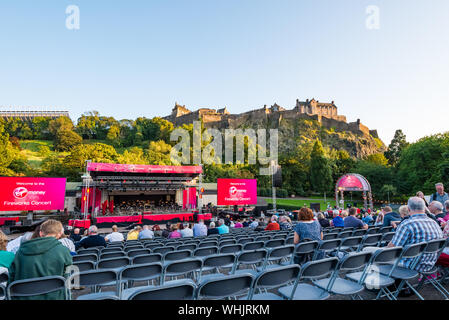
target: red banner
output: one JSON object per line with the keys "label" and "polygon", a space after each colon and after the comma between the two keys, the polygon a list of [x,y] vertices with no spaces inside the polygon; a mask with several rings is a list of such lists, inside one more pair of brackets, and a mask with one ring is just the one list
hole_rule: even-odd
{"label": "red banner", "polygon": [[13,177],[0,177],[0,184],[1,188],[0,197],[0,211],[19,211],[40,210],[63,210],[64,206],[66,182],[66,178],[35,178]]}
{"label": "red banner", "polygon": [[252,205],[257,204],[257,179],[217,179],[217,205]]}

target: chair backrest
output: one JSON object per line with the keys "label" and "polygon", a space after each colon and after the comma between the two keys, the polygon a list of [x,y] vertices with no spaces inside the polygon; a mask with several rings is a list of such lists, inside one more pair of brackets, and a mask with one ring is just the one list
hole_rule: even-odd
{"label": "chair backrest", "polygon": [[85,255],[86,254],[93,254],[98,255],[100,251],[101,250],[99,250],[95,248],[90,248],[86,249],[82,248],[77,251],[77,254],[81,255],[81,254]]}
{"label": "chair backrest", "polygon": [[190,250],[192,251],[196,249],[197,248],[197,244],[191,243],[192,244],[187,244],[181,245],[177,247],[177,250]]}
{"label": "chair backrest", "polygon": [[383,248],[378,250],[373,253],[372,262],[372,264],[392,264],[396,262],[399,258],[402,252],[403,248],[401,247],[393,247],[389,248]]}
{"label": "chair backrest", "polygon": [[99,258],[101,260],[113,258],[124,257],[127,255],[125,254],[127,253],[119,251],[121,252],[102,253]]}
{"label": "chair backrest", "polygon": [[256,237],[255,241],[261,241],[265,242],[271,239],[271,237],[269,236],[259,236],[261,237]]}
{"label": "chair backrest", "polygon": [[3,282],[7,282],[9,279],[9,274],[6,272],[2,272],[4,273],[0,273],[0,285]]}
{"label": "chair backrest", "polygon": [[366,235],[365,235],[362,241],[362,244],[365,246],[377,246],[377,245],[382,238],[382,234],[368,234]]}
{"label": "chair backrest", "polygon": [[334,238],[336,239],[324,240],[319,244],[317,251],[318,250],[322,250],[327,251],[338,249],[337,248],[341,245],[342,239],[338,238]]}
{"label": "chair backrest", "polygon": [[255,250],[259,249],[264,248],[264,241],[256,241],[247,243],[243,246],[243,250],[247,250],[245,251],[251,250]]}
{"label": "chair backrest", "polygon": [[372,252],[363,251],[361,252],[351,252],[344,256],[341,260],[337,271],[346,272],[357,270],[369,264],[370,261],[372,256]]}
{"label": "chair backrest", "polygon": [[235,253],[243,250],[243,246],[240,244],[233,244],[229,245],[226,245],[221,247],[219,251],[221,252],[219,253]]}
{"label": "chair backrest", "polygon": [[185,259],[180,261],[176,261],[170,262],[164,266],[164,276],[168,276],[185,274],[193,271],[197,271],[201,270],[202,266],[202,260],[198,258],[192,258],[190,259]]}
{"label": "chair backrest", "polygon": [[273,249],[269,250],[268,257],[269,260],[275,260],[284,258],[292,255],[295,249],[294,245],[284,245],[286,246],[271,248]]}
{"label": "chair backrest", "polygon": [[264,249],[258,249],[260,250],[250,251],[244,251],[239,254],[237,258],[237,262],[235,266],[235,270],[234,271],[238,268],[238,266],[242,264],[249,265],[255,265],[261,263],[265,263],[267,256],[267,251]]}
{"label": "chair backrest", "polygon": [[362,236],[366,234],[367,232],[367,230],[363,229],[357,229],[353,231],[352,236]]}
{"label": "chair backrest", "polygon": [[35,278],[23,280],[18,280],[13,282],[8,285],[7,290],[7,295],[8,299],[16,297],[28,297],[37,296],[63,290],[64,294],[64,298],[67,299],[65,287],[65,278],[60,276],[47,276],[45,277]]}
{"label": "chair backrest", "polygon": [[265,242],[265,247],[269,248],[273,248],[283,246],[285,244],[285,240],[283,239],[272,239],[274,240],[269,240]]}
{"label": "chair backrest", "polygon": [[127,252],[128,257],[132,258],[136,256],[146,254],[150,254],[151,252],[151,250],[149,249],[138,249],[136,250],[131,250]]}
{"label": "chair backrest", "polygon": [[227,239],[223,241],[221,241],[219,242],[219,246],[221,247],[227,245],[231,245],[236,243],[236,241],[232,239],[233,240],[229,240]]}
{"label": "chair backrest", "polygon": [[367,234],[374,234],[379,233],[380,227],[370,227],[367,232]]}
{"label": "chair backrest", "polygon": [[343,238],[341,243],[341,247],[356,247],[360,245],[361,243],[363,238],[359,236],[360,237],[351,237]]}
{"label": "chair backrest", "polygon": [[384,233],[393,231],[394,228],[391,226],[384,226],[386,227],[382,227],[379,229],[379,233],[383,233],[382,234]]}
{"label": "chair backrest", "polygon": [[409,259],[414,258],[415,258],[421,255],[425,250],[428,246],[428,242],[422,242],[420,243],[407,245],[403,247],[403,248],[400,259],[405,258]]}
{"label": "chair backrest", "polygon": [[161,243],[152,243],[148,244],[145,244],[145,248],[147,248],[151,250],[153,250],[153,249],[162,247],[164,245]]}
{"label": "chair backrest", "polygon": [[191,300],[194,298],[196,286],[194,282],[189,279],[184,279],[181,281],[177,281],[174,283],[169,283],[161,286],[155,287],[147,287],[136,291],[131,295],[129,296],[128,300]]}
{"label": "chair backrest", "polygon": [[115,247],[110,247],[104,248],[102,251],[101,249],[101,254],[109,253],[124,252],[123,248],[119,246],[113,246]]}
{"label": "chair backrest", "polygon": [[296,264],[268,269],[267,269],[258,275],[254,281],[253,284],[250,295],[248,299],[251,300],[254,294],[257,289],[270,289],[274,288],[279,287],[297,279],[300,271],[300,266]]}
{"label": "chair backrest", "polygon": [[238,239],[237,243],[238,241],[238,243],[243,245],[249,242],[252,242],[253,240],[254,239],[247,237],[242,238]]}
{"label": "chair backrest", "polygon": [[204,282],[198,287],[197,294],[197,299],[220,299],[242,295],[246,293],[249,295],[253,280],[253,276],[247,272],[242,274],[225,276],[215,279],[210,279]]}
{"label": "chair backrest", "polygon": [[98,261],[97,265],[97,269],[108,269],[119,268],[124,267],[130,265],[130,259],[127,257],[118,257],[120,258],[116,258],[106,259]]}
{"label": "chair backrest", "polygon": [[322,278],[328,276],[334,272],[339,261],[337,257],[328,258],[319,260],[311,261],[304,264],[301,270],[300,279],[303,280],[312,280]]}
{"label": "chair backrest", "polygon": [[338,233],[334,233],[330,232],[332,233],[327,233],[323,235],[323,240],[329,240],[338,238]]}
{"label": "chair backrest", "polygon": [[6,297],[6,289],[4,285],[0,284],[0,300],[4,300]]}
{"label": "chair backrest", "polygon": [[181,251],[177,251],[169,252],[165,253],[164,256],[163,260],[166,261],[171,261],[185,259],[191,257],[192,253],[192,251],[188,250],[179,250]]}
{"label": "chair backrest", "polygon": [[214,246],[218,246],[218,242],[214,241],[203,241],[205,242],[201,242],[198,246],[198,248],[209,247]]}
{"label": "chair backrest", "polygon": [[82,261],[80,262],[75,262],[74,261],[73,266],[75,266],[78,268],[78,272],[82,272],[85,271],[94,270],[95,268],[95,263],[92,261]]}
{"label": "chair backrest", "polygon": [[318,241],[310,241],[306,242],[303,242],[298,244],[295,249],[295,254],[298,255],[313,253],[315,251],[319,244]]}
{"label": "chair backrest", "polygon": [[148,264],[144,264],[134,265],[128,266],[121,270],[119,274],[119,280],[122,281],[130,281],[128,280],[140,281],[152,279],[157,278],[162,276],[163,267],[161,263],[152,263]]}
{"label": "chair backrest", "polygon": [[338,234],[338,238],[342,238],[351,237],[353,232],[352,230],[344,230],[342,231]]}
{"label": "chair backrest", "polygon": [[118,295],[119,290],[118,275],[117,271],[110,269],[103,269],[101,270],[96,270],[80,272],[74,273],[67,278],[66,282],[66,286],[69,290],[78,285],[80,286],[93,287],[100,285],[105,285],[115,281],[116,283],[116,291]]}
{"label": "chair backrest", "polygon": [[236,257],[234,254],[218,254],[216,255],[212,255],[205,258],[204,257],[203,263],[203,267],[214,267],[216,268],[230,265],[231,263],[232,265],[235,263]]}
{"label": "chair backrest", "polygon": [[427,245],[424,251],[425,254],[436,253],[437,253],[446,246],[446,239],[435,239],[437,240],[432,240],[427,242]]}
{"label": "chair backrest", "polygon": [[285,241],[285,244],[294,244],[294,236],[288,236]]}
{"label": "chair backrest", "polygon": [[127,252],[134,250],[142,249],[145,247],[142,245],[133,245],[131,246],[126,246],[124,247],[124,251]]}
{"label": "chair backrest", "polygon": [[193,255],[196,256],[207,256],[218,253],[218,247],[214,246],[210,247],[198,247],[198,248],[194,250]]}
{"label": "chair backrest", "polygon": [[175,251],[175,247],[173,246],[164,246],[166,247],[161,247],[153,249],[152,252],[153,253],[161,253],[162,255],[168,252]]}
{"label": "chair backrest", "polygon": [[388,242],[392,240],[395,234],[395,232],[385,232],[387,233],[383,233],[381,241],[384,242]]}
{"label": "chair backrest", "polygon": [[93,254],[87,254],[85,255],[76,255],[72,257],[73,261],[74,262],[87,261],[91,261],[96,262],[98,259],[97,255]]}
{"label": "chair backrest", "polygon": [[158,262],[162,261],[163,256],[159,253],[155,253],[151,254],[147,254],[135,256],[132,259],[132,263],[133,265],[140,264],[146,264]]}

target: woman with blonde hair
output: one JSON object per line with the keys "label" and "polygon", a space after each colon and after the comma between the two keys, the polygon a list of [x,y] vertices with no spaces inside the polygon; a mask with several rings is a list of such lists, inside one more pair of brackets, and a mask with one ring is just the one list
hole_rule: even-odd
{"label": "woman with blonde hair", "polygon": [[8,239],[6,235],[0,230],[0,267],[6,268],[10,268],[9,267],[13,261],[15,256],[15,254],[11,252],[8,252],[6,249],[8,243]]}

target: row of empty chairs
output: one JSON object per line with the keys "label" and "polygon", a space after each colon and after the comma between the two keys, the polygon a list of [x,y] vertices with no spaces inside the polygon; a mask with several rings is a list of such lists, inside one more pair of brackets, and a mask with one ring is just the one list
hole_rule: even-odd
{"label": "row of empty chairs", "polygon": [[[114,269],[94,270],[74,273],[67,279],[59,277],[51,277],[16,281],[8,286],[7,298],[40,294],[64,289],[68,300],[72,297],[72,289],[78,286],[91,287],[92,293],[79,296],[79,300],[114,299],[130,300],[187,299],[211,299],[236,298],[264,300],[287,299],[313,300],[326,299],[333,295],[349,296],[354,299],[362,299],[361,293],[366,289],[379,290],[376,299],[384,297],[395,300],[401,288],[406,286],[414,290],[419,298],[424,299],[419,291],[427,280],[430,272],[436,272],[436,268],[426,272],[418,272],[413,270],[423,254],[440,254],[449,242],[445,238],[403,247],[379,247],[374,250],[348,252],[342,258],[334,257],[327,257],[310,261],[300,265],[284,260],[285,264],[279,263],[267,264],[268,251],[264,249],[251,252],[243,252],[239,255],[231,254],[219,255],[205,259],[194,258],[173,262],[167,264],[155,263],[144,265],[129,266],[120,270]],[[404,268],[399,265],[399,261],[405,258],[414,260],[410,268]],[[439,281],[435,280],[431,284],[445,294],[449,294]],[[400,288],[394,292],[388,289],[396,280],[400,280]],[[417,286],[413,286],[409,281],[420,276],[423,278]],[[218,272],[222,267],[232,268],[228,274]],[[239,269],[244,264],[251,267],[248,269]],[[145,285],[133,286],[143,280]],[[273,248],[272,252],[285,248]],[[182,278],[172,280],[173,276]]]}

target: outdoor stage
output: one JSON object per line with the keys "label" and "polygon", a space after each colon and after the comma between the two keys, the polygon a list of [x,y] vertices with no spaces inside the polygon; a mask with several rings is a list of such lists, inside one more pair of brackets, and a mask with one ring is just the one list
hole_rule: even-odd
{"label": "outdoor stage", "polygon": [[[194,212],[191,213],[178,213],[156,214],[144,213],[143,215],[121,216],[112,216],[98,217],[93,219],[93,223],[99,228],[109,228],[116,224],[119,227],[125,227],[134,224],[145,225],[164,224],[168,222],[173,223],[177,223],[186,221],[194,223]],[[83,228],[89,228],[92,222],[88,219],[84,220],[69,220],[69,226]],[[197,214],[198,220],[202,219],[206,221],[210,220],[212,217],[212,213],[206,213],[202,214]]]}

